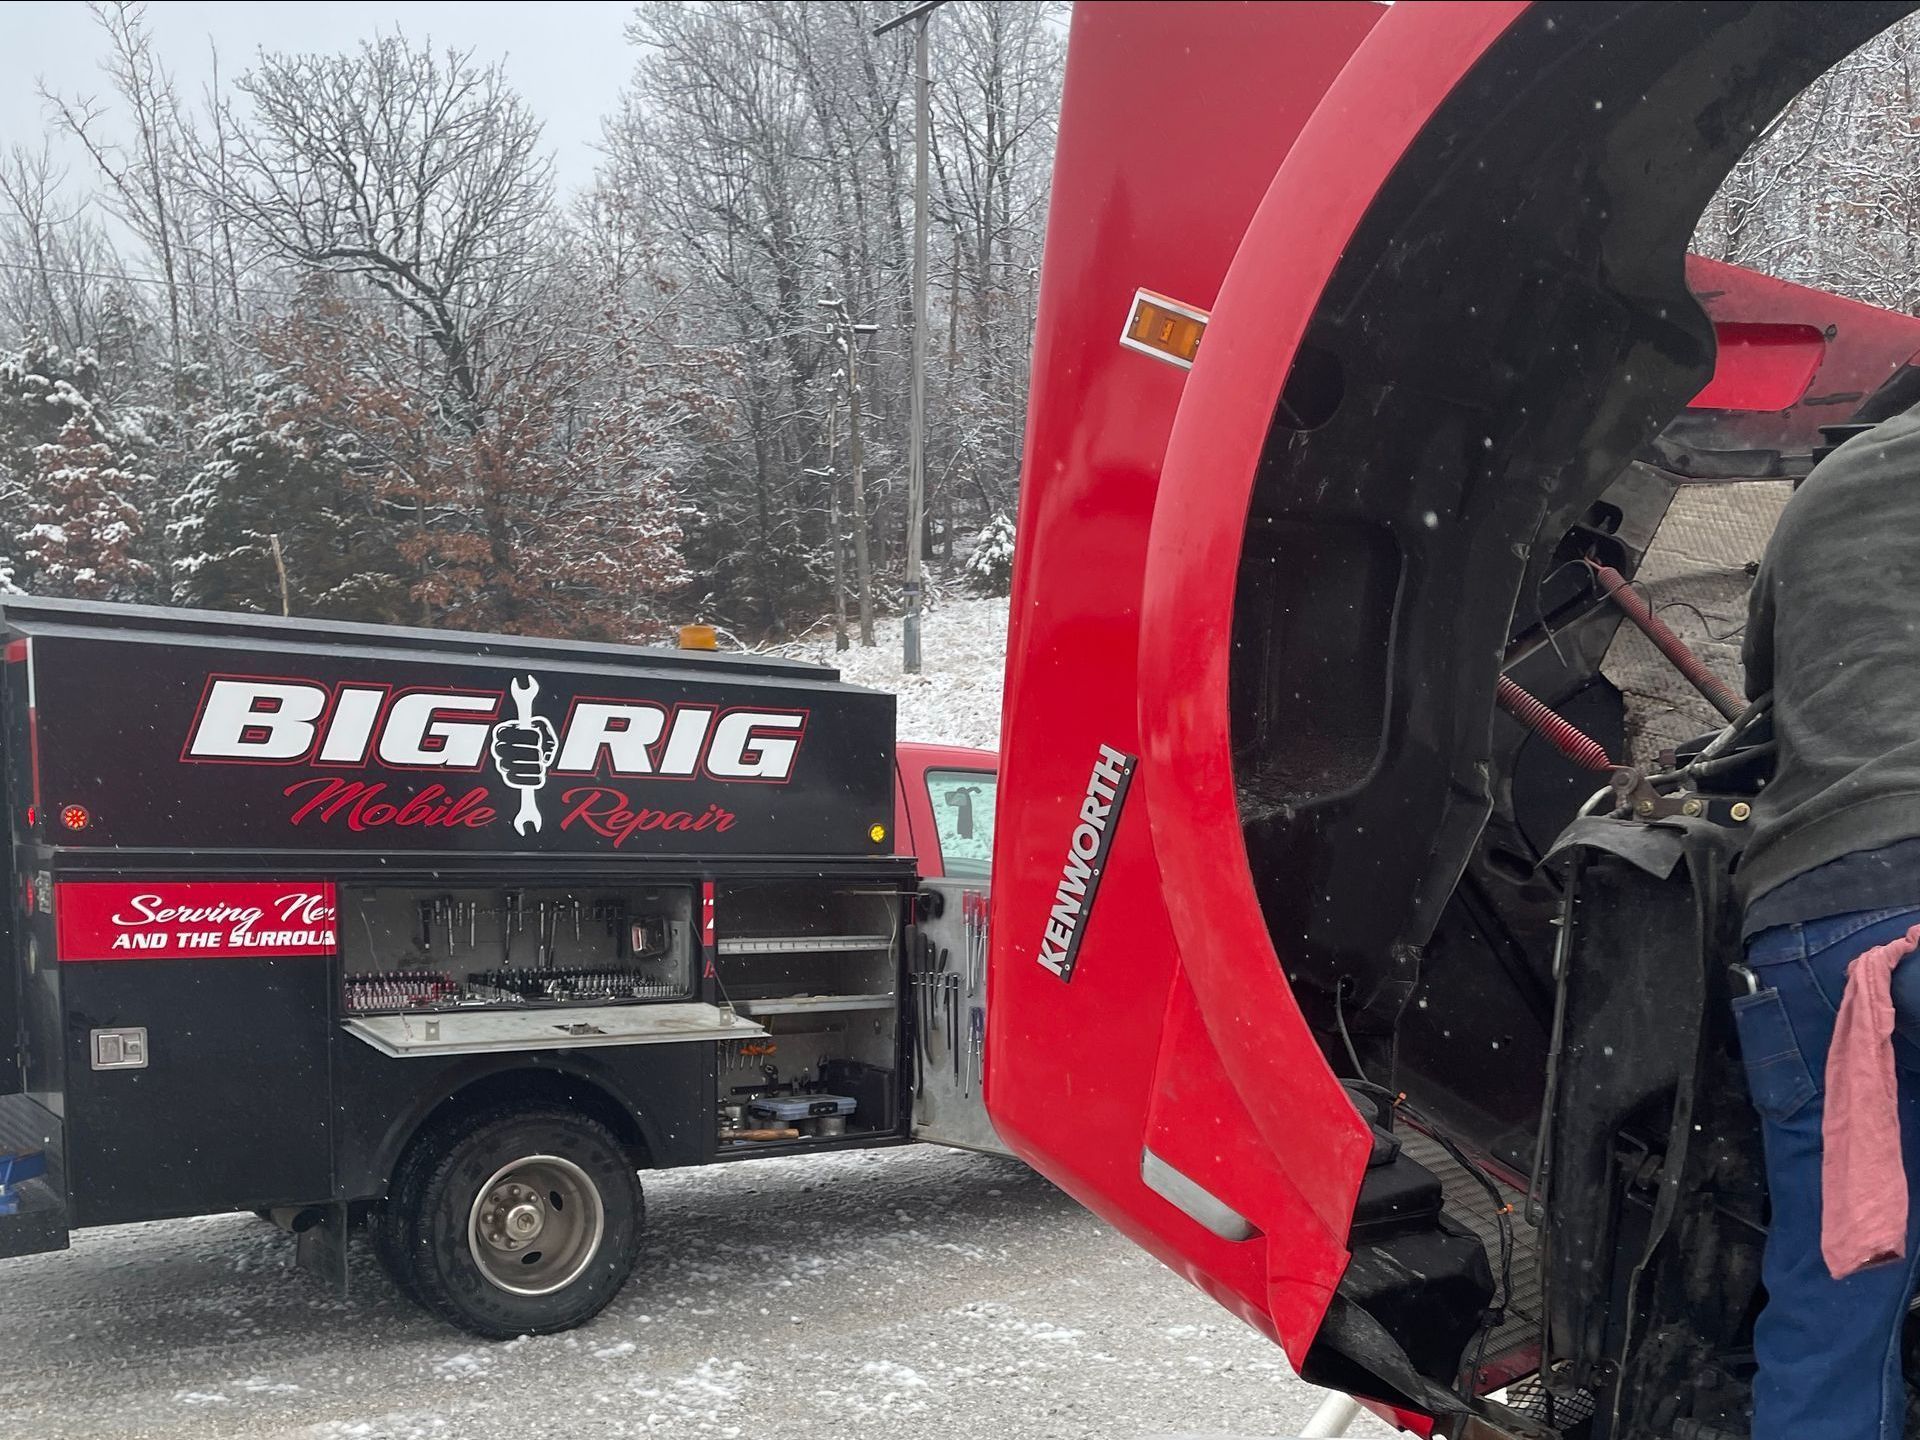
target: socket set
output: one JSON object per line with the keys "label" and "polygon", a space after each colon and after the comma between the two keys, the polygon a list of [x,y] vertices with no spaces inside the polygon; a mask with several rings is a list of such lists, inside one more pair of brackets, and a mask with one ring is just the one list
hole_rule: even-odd
{"label": "socket set", "polygon": [[345,1008],[351,1012],[381,1011],[453,1004],[461,998],[461,988],[450,973],[419,970],[402,970],[390,972],[353,975],[346,979],[344,995]]}
{"label": "socket set", "polygon": [[653,978],[625,969],[583,969],[539,970],[497,969],[473,974],[467,981],[467,996],[477,1000],[498,1003],[603,999],[663,999],[681,997],[687,988],[679,982]]}

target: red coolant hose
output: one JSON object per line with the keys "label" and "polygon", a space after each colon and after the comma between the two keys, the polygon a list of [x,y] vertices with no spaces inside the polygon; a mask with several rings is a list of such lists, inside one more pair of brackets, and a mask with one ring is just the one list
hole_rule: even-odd
{"label": "red coolant hose", "polygon": [[1616,569],[1589,558],[1587,562],[1604,590],[1630,621],[1635,624],[1689,683],[1693,685],[1726,720],[1734,720],[1747,708],[1744,700],[1706,666],[1653,611]]}
{"label": "red coolant hose", "polygon": [[1616,768],[1603,747],[1503,673],[1497,678],[1496,699],[1501,707],[1554,747],[1575,764],[1591,770],[1606,772]]}

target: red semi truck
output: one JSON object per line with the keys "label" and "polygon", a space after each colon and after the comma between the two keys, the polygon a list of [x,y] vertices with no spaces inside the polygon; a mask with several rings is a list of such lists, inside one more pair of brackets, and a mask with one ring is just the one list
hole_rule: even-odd
{"label": "red semi truck", "polygon": [[577,1325],[609,1302],[635,1263],[644,1211],[638,1170],[929,1140],[992,1148],[979,1097],[984,1031],[985,862],[994,822],[991,754],[895,744],[892,697],[842,683],[831,669],[769,658],[11,598],[0,604],[0,756],[9,834],[0,854],[0,1257],[59,1248],[80,1227],[254,1208],[297,1232],[302,1262],[344,1288],[346,1231],[363,1221],[400,1287],[460,1327],[492,1337]]}
{"label": "red semi truck", "polygon": [[1871,4],[1085,4],[1075,6],[1039,310],[1013,594],[994,891],[988,1110],[1010,1148],[1286,1350],[1299,1372],[1423,1433],[1713,1440],[1745,1431],[1766,1208],[1757,1135],[1727,1014],[1739,951],[1726,882],[1766,760],[1764,725],[1727,726],[1729,670],[1665,675],[1700,708],[1670,703],[1627,613],[1640,593],[1726,660],[1750,564],[1791,481],[1914,361],[1920,323],[1685,254],[1699,214],[1741,153],[1804,85],[1911,6]]}

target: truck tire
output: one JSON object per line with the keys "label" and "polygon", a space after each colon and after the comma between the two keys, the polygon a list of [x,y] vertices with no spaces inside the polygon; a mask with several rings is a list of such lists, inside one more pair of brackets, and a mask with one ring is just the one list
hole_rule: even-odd
{"label": "truck tire", "polygon": [[502,1106],[462,1116],[418,1138],[402,1159],[387,1200],[372,1221],[375,1250],[400,1289],[459,1328],[488,1339],[565,1331],[593,1317],[615,1297],[635,1265],[644,1213],[640,1182],[628,1157],[607,1127],[577,1112],[556,1107]]}

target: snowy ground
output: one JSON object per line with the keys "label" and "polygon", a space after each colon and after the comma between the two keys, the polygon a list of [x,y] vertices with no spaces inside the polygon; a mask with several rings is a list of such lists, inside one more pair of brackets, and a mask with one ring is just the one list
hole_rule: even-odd
{"label": "snowy ground", "polygon": [[648,1179],[649,1239],[638,1275],[606,1314],[571,1334],[488,1345],[456,1334],[400,1298],[363,1246],[355,1243],[351,1298],[339,1302],[290,1265],[290,1242],[261,1221],[241,1216],[83,1232],[71,1252],[8,1262],[0,1321],[0,1436],[60,1440],[606,1440],[612,1437],[741,1437],[745,1440],[1040,1440],[1297,1433],[1319,1396],[1289,1374],[1280,1352],[1014,1161],[918,1147],[668,1172]]}
{"label": "snowy ground", "polygon": [[781,648],[784,654],[838,666],[848,681],[896,692],[899,700],[898,737],[908,740],[997,748],[1008,619],[1008,600],[954,596],[937,602],[925,614],[922,629],[923,672],[917,676],[904,675],[901,668],[901,621],[887,617],[876,621],[876,646],[860,647],[855,628],[850,650],[836,653],[830,633]]}

